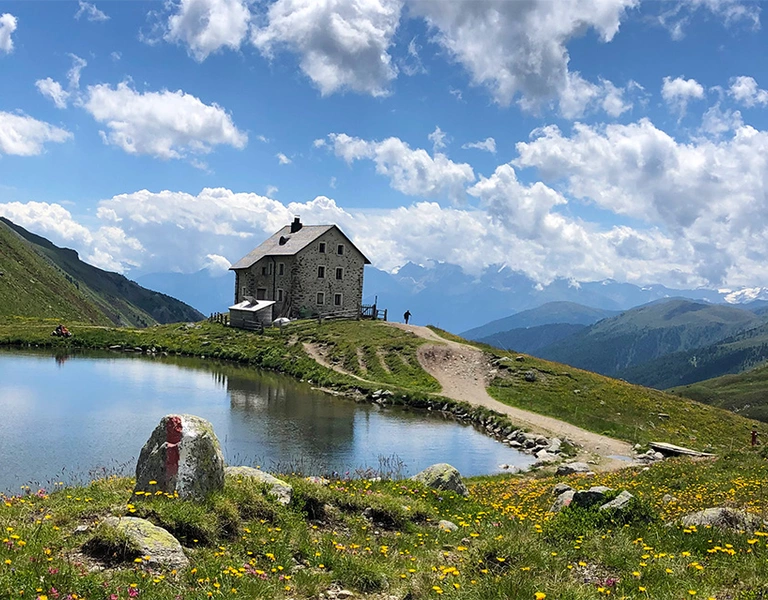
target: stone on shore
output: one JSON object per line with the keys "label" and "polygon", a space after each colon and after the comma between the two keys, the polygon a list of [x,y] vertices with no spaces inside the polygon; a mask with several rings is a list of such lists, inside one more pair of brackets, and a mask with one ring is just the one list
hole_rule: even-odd
{"label": "stone on shore", "polygon": [[465,496],[469,495],[468,490],[463,482],[459,471],[454,467],[446,463],[440,463],[431,466],[410,478],[421,483],[431,488],[444,491],[452,491]]}
{"label": "stone on shore", "polygon": [[144,519],[133,517],[109,517],[103,522],[122,533],[140,550],[141,554],[147,564],[172,568],[182,568],[188,565],[188,560],[178,540],[166,530]]}
{"label": "stone on shore", "polygon": [[269,493],[276,498],[279,503],[286,505],[290,503],[292,497],[293,489],[291,485],[284,481],[272,475],[261,470],[246,466],[230,466],[225,468],[225,475],[243,479],[247,478],[265,484],[269,487]]}
{"label": "stone on shore", "polygon": [[142,449],[136,467],[136,483],[134,493],[141,491],[150,494],[160,491],[169,494],[176,494],[183,499],[202,500],[211,493],[222,489],[224,484],[224,460],[220,445],[210,422],[194,415],[173,414],[163,417]]}
{"label": "stone on shore", "polygon": [[590,466],[583,462],[574,462],[570,463],[562,464],[557,468],[556,475],[568,475],[576,473],[586,473],[591,471]]}

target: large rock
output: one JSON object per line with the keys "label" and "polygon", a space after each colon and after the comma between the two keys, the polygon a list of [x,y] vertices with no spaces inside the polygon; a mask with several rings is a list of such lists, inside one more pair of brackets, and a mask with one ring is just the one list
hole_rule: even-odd
{"label": "large rock", "polygon": [[177,493],[183,499],[203,499],[212,492],[222,489],[224,484],[224,461],[220,445],[210,422],[197,416],[172,414],[163,417],[142,449],[136,468],[136,486],[134,492],[141,491],[152,493],[159,491],[171,494]]}
{"label": "large rock", "polygon": [[622,510],[628,507],[634,498],[632,494],[625,490],[623,490],[616,498],[600,506],[598,510]]}
{"label": "large rock", "polygon": [[694,526],[699,527],[715,527],[726,529],[741,531],[750,531],[758,529],[764,525],[763,521],[759,516],[741,511],[725,507],[716,507],[685,515],[680,521],[683,526],[688,527]]}
{"label": "large rock", "polygon": [[284,481],[272,475],[261,470],[246,466],[231,466],[225,468],[225,475],[236,477],[241,479],[248,478],[267,485],[272,495],[282,504],[286,505],[290,503],[292,497],[293,489],[291,485]]}
{"label": "large rock", "polygon": [[586,473],[591,471],[591,468],[586,463],[580,462],[573,462],[571,463],[563,464],[559,466],[556,472],[556,475],[567,475],[577,473]]}
{"label": "large rock", "polygon": [[113,527],[128,537],[131,542],[141,551],[141,555],[147,564],[174,568],[182,568],[188,565],[188,560],[178,540],[166,530],[144,519],[132,517],[109,517],[103,522],[107,525]]}
{"label": "large rock", "polygon": [[569,506],[587,508],[595,505],[602,504],[606,501],[606,494],[611,489],[604,486],[596,486],[588,489],[575,492],[572,500]]}
{"label": "large rock", "polygon": [[576,491],[572,489],[569,489],[559,494],[555,501],[549,510],[551,512],[559,512],[571,504]]}
{"label": "large rock", "polygon": [[413,476],[411,479],[422,483],[431,488],[439,490],[456,492],[464,496],[468,496],[469,492],[462,480],[461,476],[458,470],[452,466],[446,463],[439,463],[431,466],[419,473]]}

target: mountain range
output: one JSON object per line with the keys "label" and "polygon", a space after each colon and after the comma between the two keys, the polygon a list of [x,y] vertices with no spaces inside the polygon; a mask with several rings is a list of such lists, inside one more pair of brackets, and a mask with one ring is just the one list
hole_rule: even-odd
{"label": "mountain range", "polygon": [[119,274],[99,269],[82,261],[74,250],[59,247],[42,237],[32,233],[0,216],[0,316],[45,317],[68,322],[80,322],[108,325],[142,327],[156,324],[183,321],[198,321],[204,317],[194,308],[167,295],[147,289]]}

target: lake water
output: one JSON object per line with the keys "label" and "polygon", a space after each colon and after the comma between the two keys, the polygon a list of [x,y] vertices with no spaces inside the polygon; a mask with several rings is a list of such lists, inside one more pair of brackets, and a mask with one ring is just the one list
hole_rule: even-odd
{"label": "lake water", "polygon": [[145,357],[104,353],[65,355],[15,350],[0,350],[0,491],[18,492],[21,485],[50,488],[53,482],[85,482],[106,470],[132,473],[141,448],[162,416],[177,412],[195,414],[212,422],[228,464],[260,465],[265,470],[288,471],[297,466],[305,473],[351,472],[367,467],[380,468],[380,459],[395,456],[404,465],[402,474],[412,474],[436,462],[449,462],[467,476],[497,472],[501,463],[525,467],[534,460],[485,436],[469,426],[420,411],[381,408],[331,396],[285,376],[218,362],[174,357]]}

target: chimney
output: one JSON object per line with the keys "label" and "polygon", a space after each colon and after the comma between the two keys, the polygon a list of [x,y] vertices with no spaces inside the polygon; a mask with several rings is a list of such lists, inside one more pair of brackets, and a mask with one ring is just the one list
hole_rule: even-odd
{"label": "chimney", "polygon": [[291,233],[295,233],[299,231],[302,227],[303,226],[298,216],[297,215],[294,219],[293,223],[291,225]]}

